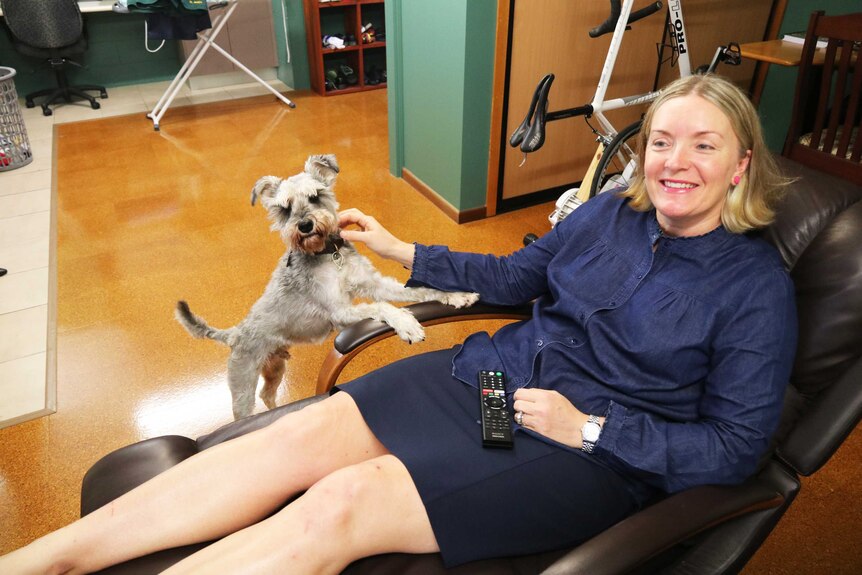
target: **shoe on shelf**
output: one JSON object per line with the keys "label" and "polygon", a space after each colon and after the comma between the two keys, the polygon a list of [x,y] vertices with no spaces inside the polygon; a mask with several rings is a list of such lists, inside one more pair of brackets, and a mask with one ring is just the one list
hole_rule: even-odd
{"label": "shoe on shelf", "polygon": [[380,76],[380,69],[375,65],[371,65],[366,74],[365,80],[365,84],[370,85],[377,85],[381,83]]}
{"label": "shoe on shelf", "polygon": [[326,71],[326,75],[325,82],[331,85],[331,88],[327,88],[329,89],[340,90],[346,88],[345,79],[334,69],[330,69]]}
{"label": "shoe on shelf", "polygon": [[345,40],[337,35],[324,35],[323,38],[323,47],[329,49],[343,49],[345,46]]}
{"label": "shoe on shelf", "polygon": [[349,66],[345,64],[340,64],[339,69],[340,73],[347,85],[354,85],[358,84],[358,78],[353,69]]}

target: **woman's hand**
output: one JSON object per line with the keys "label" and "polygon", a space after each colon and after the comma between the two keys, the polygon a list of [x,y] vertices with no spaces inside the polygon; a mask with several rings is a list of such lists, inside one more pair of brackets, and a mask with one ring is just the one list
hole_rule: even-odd
{"label": "woman's hand", "polygon": [[[513,406],[515,413],[522,412],[521,425],[557,442],[577,449],[581,448],[583,443],[581,429],[588,419],[588,415],[581,412],[566,398],[556,391],[531,388],[520,388],[513,393],[515,401]],[[600,422],[604,424],[604,418],[599,418]]]}
{"label": "woman's hand", "polygon": [[[338,223],[342,230],[340,234],[342,238],[348,241],[354,241],[363,243],[370,249],[380,256],[400,263],[408,269],[412,268],[415,249],[414,245],[400,240],[394,236],[387,230],[374,218],[365,214],[357,209],[348,209],[339,213]],[[342,228],[355,224],[362,230],[347,230]]]}

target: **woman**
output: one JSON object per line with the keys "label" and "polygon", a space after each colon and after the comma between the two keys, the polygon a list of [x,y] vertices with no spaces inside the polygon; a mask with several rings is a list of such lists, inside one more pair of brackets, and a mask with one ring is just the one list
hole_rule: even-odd
{"label": "woman", "polygon": [[[448,566],[486,557],[539,551],[578,543],[632,513],[655,496],[700,484],[740,482],[754,471],[776,427],[795,348],[796,321],[792,285],[774,249],[744,232],[769,224],[780,181],[765,149],[755,111],[742,93],[727,81],[708,76],[683,79],[668,86],[646,115],[640,139],[642,164],[637,181],[625,192],[603,194],[580,207],[539,241],[507,257],[449,252],[445,247],[408,244],[393,237],[375,220],[354,209],[342,213],[343,236],[412,269],[409,284],[479,292],[486,302],[506,304],[535,300],[533,319],[504,327],[493,336],[475,333],[460,347],[403,360],[340,387],[342,392],[283,418],[264,429],[204,451],[86,517],[0,559],[0,573],[83,573],[164,548],[225,537],[170,569],[169,573],[218,572],[337,573],[358,557],[387,552],[440,552]],[[483,369],[504,371],[514,399],[514,449],[482,449],[476,374]],[[308,490],[287,507],[270,516],[288,497]]]}

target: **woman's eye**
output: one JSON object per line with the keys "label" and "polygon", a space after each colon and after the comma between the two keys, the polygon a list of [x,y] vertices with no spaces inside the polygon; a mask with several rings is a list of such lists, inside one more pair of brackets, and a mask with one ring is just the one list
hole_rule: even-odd
{"label": "woman's eye", "polygon": [[662,148],[667,146],[668,145],[666,141],[664,140],[655,140],[650,143],[650,145],[654,148]]}

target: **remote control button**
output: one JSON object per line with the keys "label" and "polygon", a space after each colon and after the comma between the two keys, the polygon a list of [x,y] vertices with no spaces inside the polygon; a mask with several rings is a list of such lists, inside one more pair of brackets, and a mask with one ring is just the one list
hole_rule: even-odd
{"label": "remote control button", "polygon": [[485,398],[485,403],[489,408],[497,410],[505,406],[505,401],[501,398],[497,396],[489,396]]}

